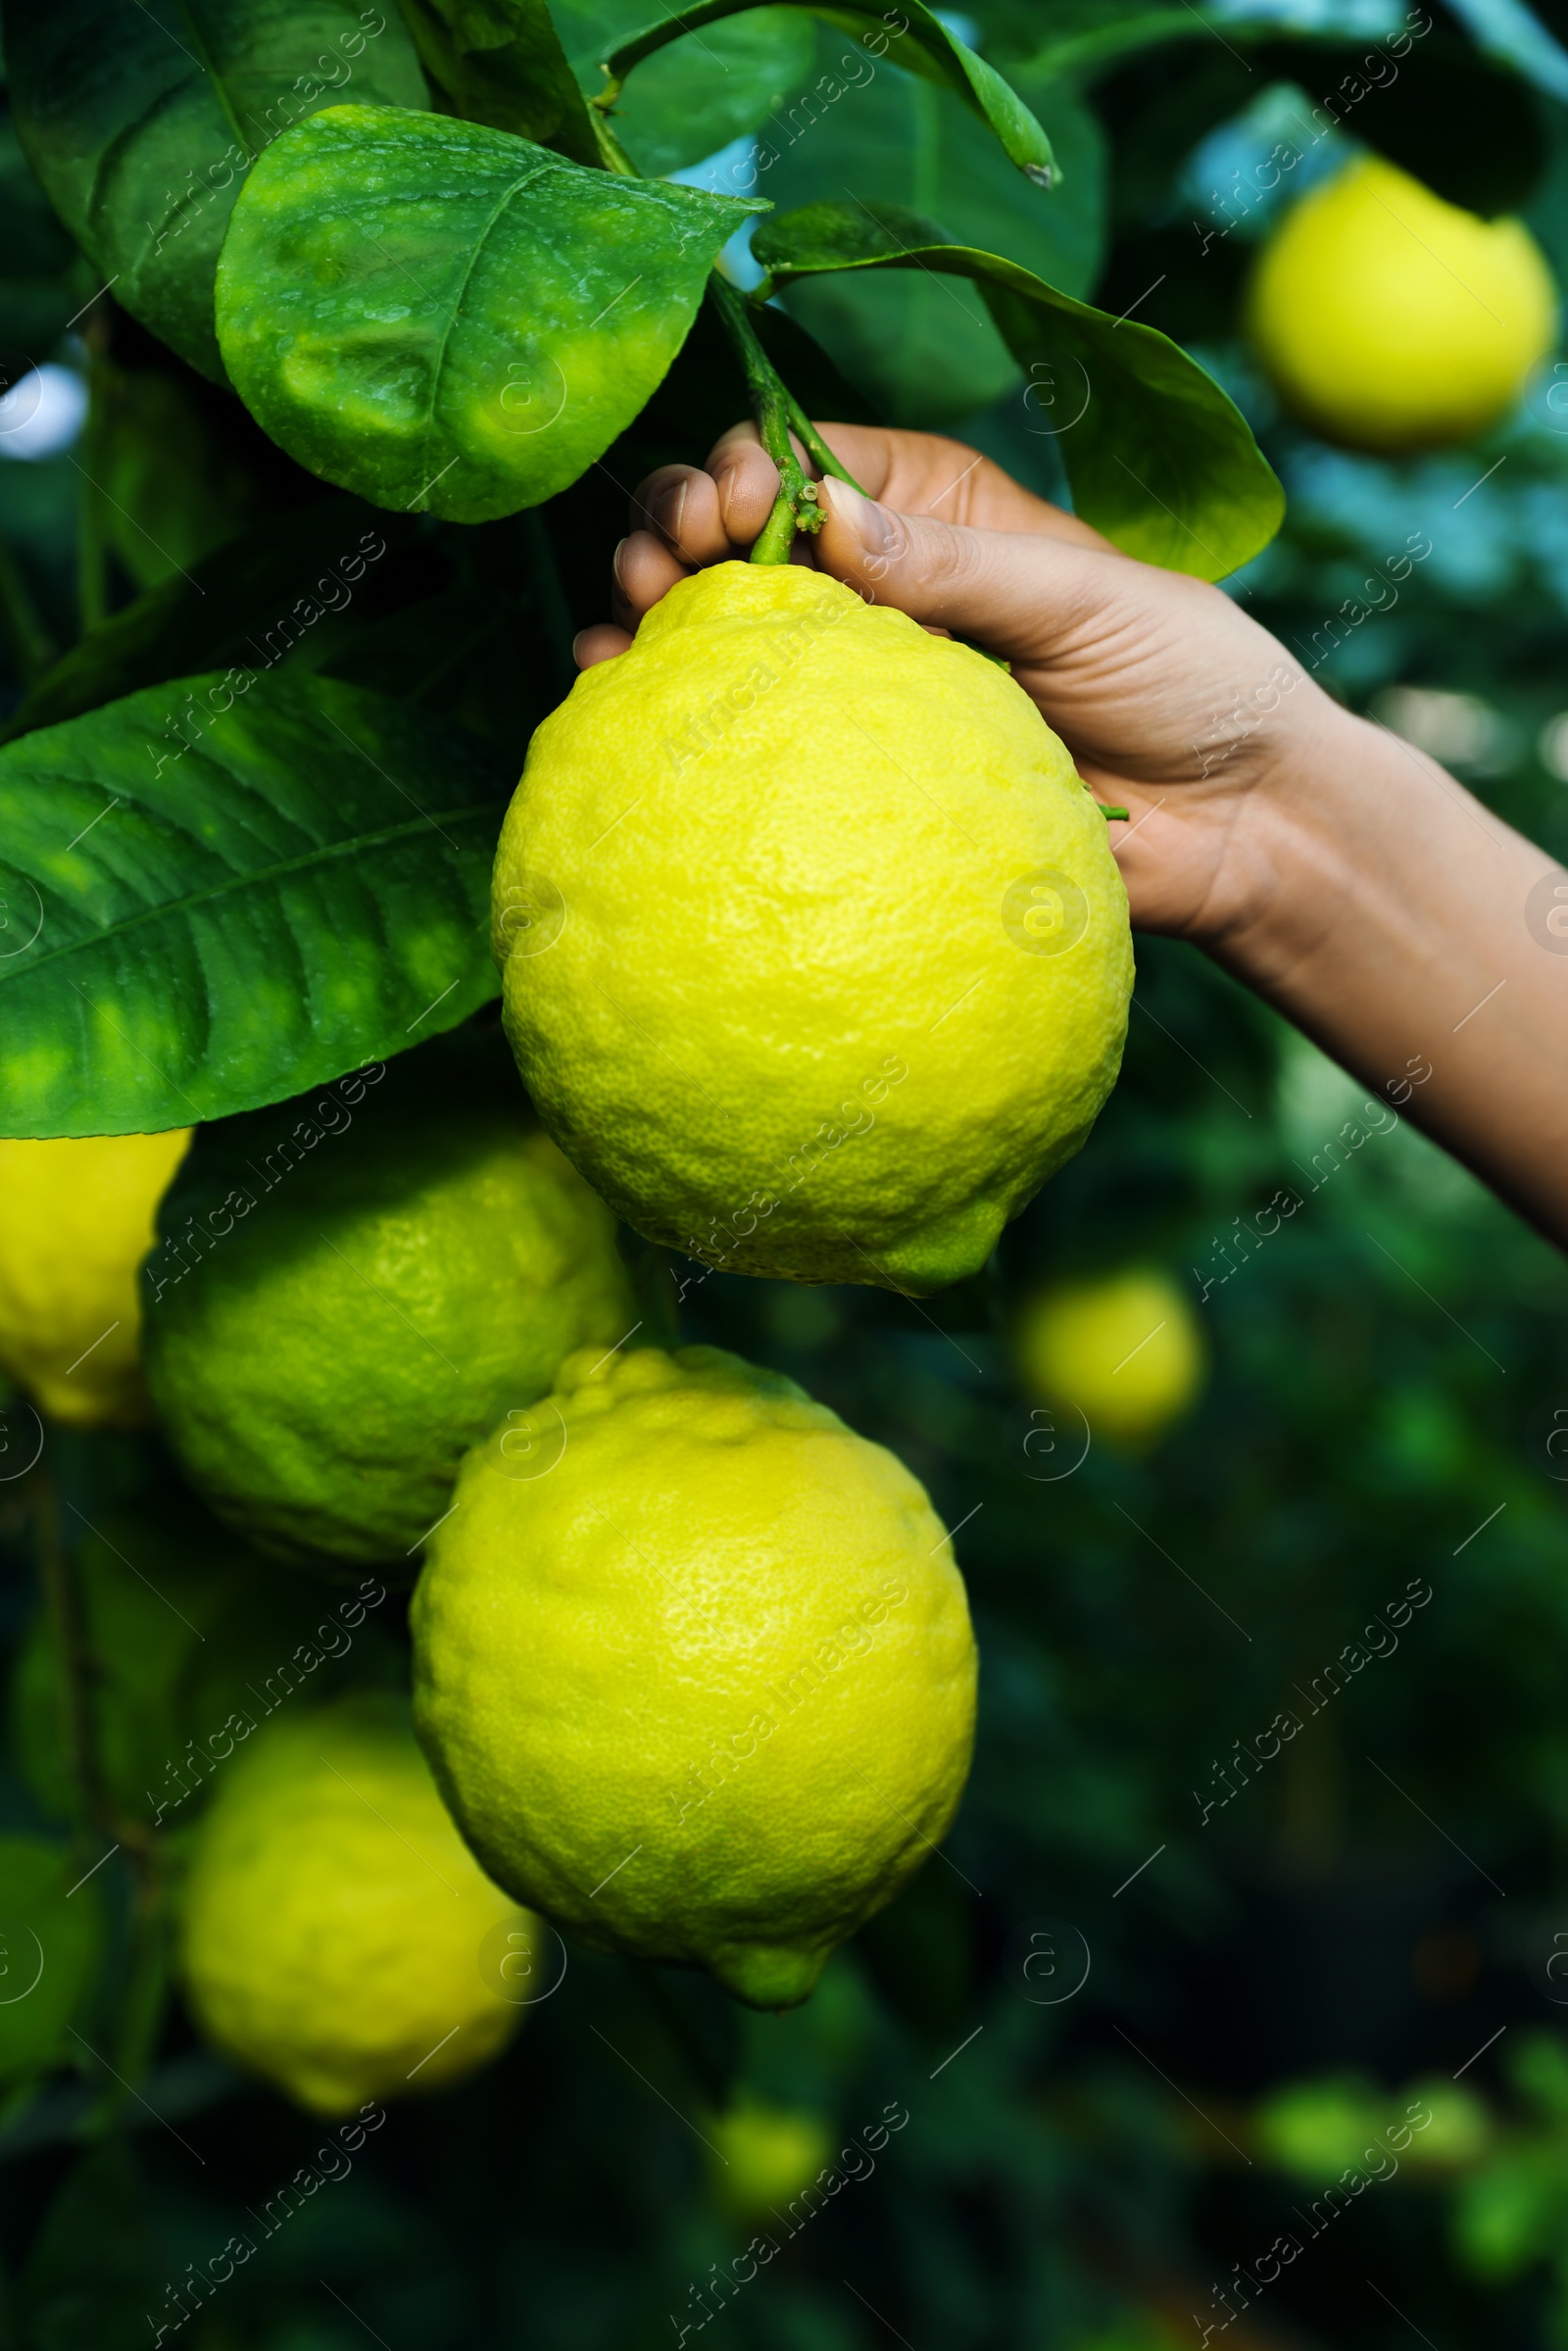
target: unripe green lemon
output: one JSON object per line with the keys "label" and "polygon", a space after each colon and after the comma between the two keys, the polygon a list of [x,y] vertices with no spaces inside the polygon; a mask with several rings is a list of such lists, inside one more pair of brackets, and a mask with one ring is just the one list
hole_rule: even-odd
{"label": "unripe green lemon", "polygon": [[976,1662],[962,1583],[924,1491],[890,1453],[858,1437],[787,1379],[710,1347],[572,1357],[549,1405],[554,1447],[517,1462],[493,1439],[465,1461],[453,1512],[433,1540],[414,1600],[416,1722],[456,1819],[496,1881],[598,1947],[708,1967],[734,1994],[759,2007],[781,2008],[807,1997],[832,1949],[892,1897],[947,1831],[968,1773]]}
{"label": "unripe green lemon", "polygon": [[1070,1284],[1047,1291],[1025,1304],[1015,1332],[1015,1353],[1024,1385],[1044,1401],[1075,1407],[1086,1417],[1093,1435],[1131,1446],[1151,1443],[1192,1403],[1203,1381],[1206,1351],[1203,1337],[1186,1295],[1161,1273],[1132,1267],[1105,1279]]}
{"label": "unripe green lemon", "polygon": [[1513,218],[1489,221],[1448,204],[1407,174],[1376,156],[1364,156],[1291,209],[1262,251],[1249,296],[1249,332],[1285,404],[1325,436],[1352,447],[1392,453],[1463,441],[1504,416],[1554,339],[1557,296],[1547,265],[1528,229]]}
{"label": "unripe green lemon", "polygon": [[716,2156],[710,2168],[715,2198],[736,2220],[749,2220],[787,2203],[814,2180],[833,2155],[834,2135],[831,2121],[819,2112],[778,2106],[748,2093],[741,2096],[727,2112],[709,2118],[704,2131]]}
{"label": "unripe green lemon", "polygon": [[267,1548],[401,1561],[445,1511],[462,1453],[508,1410],[523,1413],[550,1386],[559,1362],[575,1347],[613,1347],[635,1319],[609,1213],[527,1113],[501,1039],[493,1035],[447,1041],[388,1065],[350,1102],[339,1087],[204,1129],[162,1217],[163,1246],[147,1260],[147,1372],[154,1398],[181,1466],[212,1506]]}
{"label": "unripe green lemon", "polygon": [[510,1933],[533,1936],[537,1929],[481,1872],[443,1806],[399,1698],[360,1695],[324,1709],[268,1723],[228,1765],[193,1841],[180,1921],[182,1975],[192,2011],[209,2039],[311,2108],[325,2115],[462,2079],[495,2055],[514,2033],[523,2011],[502,1993],[484,1952]]}
{"label": "unripe green lemon", "polygon": [[57,1420],[81,1428],[135,1426],[150,1417],[139,1358],[141,1312],[135,1270],[154,1238],[154,1212],[191,1139],[189,1128],[160,1134],[42,1140],[0,1139],[0,1367]]}
{"label": "unripe green lemon", "polygon": [[743,1273],[930,1291],[979,1268],[1004,1223],[1084,1142],[1119,1068],[1133,969],[1126,901],[1100,810],[1032,703],[999,665],[809,568],[725,563],[679,582],[645,618],[629,651],[587,671],[537,732],[497,851],[492,916],[510,1037],[545,1124],[621,1216],[652,1240]]}

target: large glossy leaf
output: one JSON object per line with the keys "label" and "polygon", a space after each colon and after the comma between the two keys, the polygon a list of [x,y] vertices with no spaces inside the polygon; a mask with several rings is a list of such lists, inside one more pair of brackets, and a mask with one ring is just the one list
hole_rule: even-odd
{"label": "large glossy leaf", "polygon": [[[836,6],[811,2],[809,13],[853,35],[872,58],[887,57],[906,70],[954,90],[994,132],[1009,160],[1041,187],[1049,187],[1059,174],[1050,140],[1034,115],[998,73],[962,41],[922,0],[899,0],[899,6],[883,8],[873,0],[837,0]],[[677,39],[698,34],[715,24],[760,4],[762,0],[703,0],[680,15],[671,15],[620,42],[604,63],[609,82],[596,103],[609,107],[618,94],[620,84],[640,61]]]}
{"label": "large glossy leaf", "polygon": [[305,466],[381,505],[477,522],[538,504],[575,480],[636,415],[669,366],[693,319],[713,256],[756,204],[583,169],[530,142],[444,117],[346,107],[327,112],[279,142],[257,164],[235,212],[219,271],[218,316],[223,355],[237,388],[264,428]]}
{"label": "large glossy leaf", "polygon": [[[773,6],[755,9],[709,28],[700,37],[650,57],[615,103],[613,130],[640,171],[654,176],[687,169],[715,156],[735,140],[762,127],[809,73],[818,27],[803,9]],[[591,96],[604,88],[603,59],[615,42],[637,31],[646,22],[648,0],[558,0],[553,12],[580,87]]]}
{"label": "large glossy leaf", "polygon": [[589,167],[600,162],[593,122],[544,0],[399,0],[428,76],[462,118],[530,138]]}
{"label": "large glossy leaf", "polygon": [[[755,189],[783,211],[821,201],[909,208],[938,219],[948,236],[979,250],[1003,252],[1068,293],[1085,295],[1098,272],[1102,255],[1103,171],[1099,130],[1087,109],[1062,88],[1049,92],[1048,130],[1064,167],[1063,186],[1048,202],[1010,167],[991,135],[950,92],[873,63],[839,33],[821,43],[814,77],[764,124],[757,142]],[[1018,383],[1018,369],[977,289],[949,275],[912,270],[902,272],[854,271],[814,279],[792,290],[787,305],[894,424],[944,429]]]}
{"label": "large glossy leaf", "polygon": [[1007,345],[1030,375],[1043,427],[1057,433],[1077,512],[1129,554],[1205,578],[1223,578],[1268,543],[1284,514],[1284,494],[1239,412],[1212,379],[1166,337],[1132,320],[1114,320],[1003,258],[941,241],[941,232],[912,215],[822,203],[764,222],[754,248],[770,276],[759,294],[800,278],[844,269],[916,269],[954,274],[977,284]]}
{"label": "large glossy leaf", "polygon": [[497,992],[487,945],[489,867],[513,774],[448,725],[374,694],[311,675],[243,681],[232,671],[134,695],[0,750],[0,1133],[25,1136],[152,1131],[271,1102],[453,1025]]}
{"label": "large glossy leaf", "polygon": [[393,5],[361,7],[358,0],[4,0],[6,66],[18,123],[26,153],[62,218],[122,304],[202,371],[220,379],[221,368],[213,322],[213,274],[231,209],[255,160],[280,132],[344,97],[419,109],[429,102],[414,46]]}

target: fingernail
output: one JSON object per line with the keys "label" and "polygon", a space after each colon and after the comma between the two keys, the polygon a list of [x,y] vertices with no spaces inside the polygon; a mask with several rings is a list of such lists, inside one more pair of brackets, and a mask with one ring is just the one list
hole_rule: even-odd
{"label": "fingernail", "polygon": [[843,481],[828,475],[819,485],[819,497],[825,497],[834,517],[854,532],[863,547],[874,553],[888,553],[897,545],[898,531],[894,517],[884,509]]}
{"label": "fingernail", "polygon": [[625,584],[622,573],[622,561],[628,542],[627,538],[622,538],[615,547],[612,558],[612,572],[617,585],[625,594]]}
{"label": "fingernail", "polygon": [[690,483],[684,479],[663,492],[656,503],[654,517],[658,526],[666,537],[672,540],[678,539]]}

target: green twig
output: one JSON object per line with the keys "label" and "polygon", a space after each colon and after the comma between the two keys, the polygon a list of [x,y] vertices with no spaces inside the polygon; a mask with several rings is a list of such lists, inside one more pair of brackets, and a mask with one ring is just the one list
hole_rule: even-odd
{"label": "green twig", "polygon": [[787,563],[796,533],[815,534],[825,519],[815,485],[801,466],[791,440],[792,428],[823,469],[853,484],[852,478],[828,451],[776,371],[761,345],[743,297],[715,270],[709,280],[710,296],[740,360],[761,444],[779,471],[780,487],[773,509],[749,558],[756,564]]}

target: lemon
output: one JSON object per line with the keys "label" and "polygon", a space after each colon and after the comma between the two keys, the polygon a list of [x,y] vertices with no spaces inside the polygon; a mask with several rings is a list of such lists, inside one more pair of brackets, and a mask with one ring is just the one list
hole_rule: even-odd
{"label": "lemon", "polygon": [[1015,1334],[1015,1353],[1025,1386],[1046,1402],[1065,1405],[1084,1414],[1093,1435],[1134,1446],[1152,1442],[1190,1405],[1201,1385],[1206,1361],[1203,1338],[1186,1296],[1162,1273],[1133,1268],[1103,1279],[1067,1285],[1043,1293],[1024,1306]]}
{"label": "lemon", "polygon": [[929,1292],[981,1266],[1004,1224],[1084,1142],[1119,1068],[1133,967],[1126,901],[1099,808],[1029,699],[997,664],[808,568],[724,563],[678,583],[644,620],[629,651],[587,671],[536,734],[497,850],[492,914],[509,1035],[545,1125],[620,1215],[650,1239],[742,1273]]}
{"label": "lemon", "polygon": [[610,1214],[526,1112],[502,1040],[493,1033],[428,1048],[387,1067],[354,1103],[335,1090],[205,1128],[163,1216],[164,1245],[148,1259],[147,1376],[167,1432],[187,1475],[215,1509],[266,1547],[366,1560],[403,1559],[446,1509],[462,1453],[506,1411],[537,1400],[570,1348],[614,1346],[635,1319]]}
{"label": "lemon", "polygon": [[1367,155],[1295,205],[1266,245],[1250,289],[1249,321],[1252,340],[1281,396],[1308,424],[1331,439],[1372,451],[1396,452],[1462,441],[1503,416],[1553,341],[1557,299],[1548,267],[1527,228],[1516,219],[1488,221],[1448,204],[1386,161]]}
{"label": "lemon", "polygon": [[149,1417],[139,1361],[140,1307],[135,1269],[152,1243],[156,1207],[186,1150],[190,1129],[158,1134],[41,1140],[0,1139],[0,1367],[57,1420],[81,1428],[133,1426]]}
{"label": "lemon", "polygon": [[924,1491],[890,1453],[857,1436],[787,1379],[710,1347],[571,1357],[539,1419],[542,1442],[524,1458],[509,1457],[504,1430],[465,1461],[452,1515],[434,1538],[414,1600],[416,1720],[443,1789],[473,1850],[497,1881],[596,1946],[707,1967],[736,1995],[758,2007],[780,2008],[806,1998],[832,1949],[892,1897],[947,1830],[965,1781],[972,1737],[976,1662],[962,1583]]}
{"label": "lemon", "polygon": [[737,2220],[749,2220],[792,2201],[829,2164],[835,2138],[827,2117],[810,2110],[780,2107],[746,2091],[726,2113],[709,2118],[704,2130],[715,2156],[710,2169],[716,2200]]}
{"label": "lemon", "polygon": [[221,2049],[319,2114],[344,2113],[368,2101],[462,2079],[499,2052],[523,2014],[502,1991],[485,1955],[510,1934],[533,1936],[532,1925],[479,1870],[442,1804],[400,1699],[361,1695],[319,1711],[270,1723],[230,1762],[193,1841],[180,1921],[182,1973],[192,2011],[205,2033]]}

